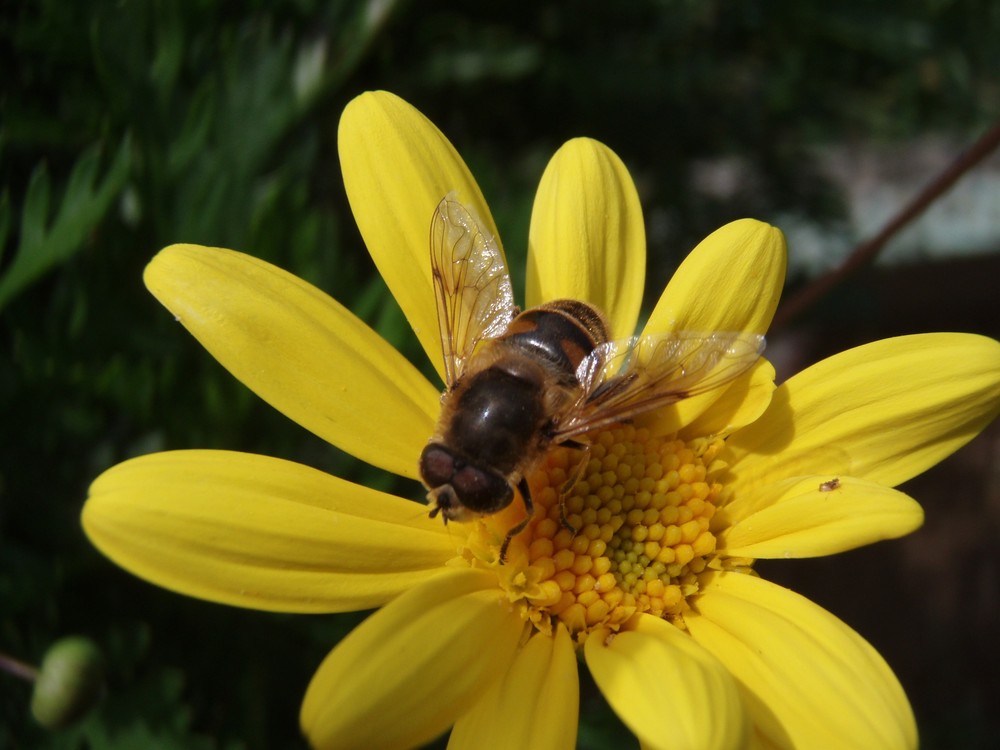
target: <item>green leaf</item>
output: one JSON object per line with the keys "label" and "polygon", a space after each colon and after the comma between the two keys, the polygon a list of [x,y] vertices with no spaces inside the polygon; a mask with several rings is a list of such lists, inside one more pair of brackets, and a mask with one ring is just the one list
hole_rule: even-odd
{"label": "green leaf", "polygon": [[[36,167],[29,181],[22,213],[19,245],[14,259],[0,279],[0,310],[18,294],[59,264],[65,262],[81,249],[88,235],[103,218],[124,186],[130,168],[130,138],[125,136],[113,161],[103,178],[98,178],[102,147],[96,144],[87,149],[77,161],[72,171],[54,220],[49,224],[51,189],[51,181],[44,163]],[[7,210],[0,204],[0,241],[6,233]]]}
{"label": "green leaf", "polygon": [[9,192],[5,189],[0,195],[0,262],[2,262],[10,226],[11,211],[10,207]]}

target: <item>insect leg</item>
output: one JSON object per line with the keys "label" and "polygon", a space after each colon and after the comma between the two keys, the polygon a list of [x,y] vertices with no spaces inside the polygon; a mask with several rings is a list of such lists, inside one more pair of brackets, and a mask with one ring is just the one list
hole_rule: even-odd
{"label": "insect leg", "polygon": [[525,518],[509,530],[500,549],[499,559],[501,564],[505,563],[506,552],[513,537],[522,532],[533,516],[534,508],[530,493],[529,487],[526,479],[523,476],[518,483],[518,489],[520,493],[525,507],[526,513]]}
{"label": "insect leg", "polygon": [[590,460],[591,448],[589,444],[570,439],[563,442],[562,446],[572,449],[582,451],[583,455],[573,468],[571,476],[564,483],[560,489],[560,524],[574,536],[579,532],[568,520],[566,513],[566,507],[565,502],[566,498],[576,484],[583,475]]}

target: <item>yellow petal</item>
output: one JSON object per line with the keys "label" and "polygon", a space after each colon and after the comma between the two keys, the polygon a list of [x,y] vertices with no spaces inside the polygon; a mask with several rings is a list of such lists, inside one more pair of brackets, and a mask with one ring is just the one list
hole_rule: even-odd
{"label": "yellow petal", "polygon": [[439,374],[443,375],[443,364],[431,276],[429,242],[431,219],[440,200],[453,191],[458,201],[471,208],[489,232],[501,243],[484,197],[467,166],[447,138],[414,107],[393,94],[381,91],[362,94],[348,104],[340,121],[338,144],[344,182],[352,211],[371,256]]}
{"label": "yellow petal", "polygon": [[579,686],[577,662],[572,642],[565,628],[559,625],[554,637],[535,634],[518,653],[506,675],[492,685],[475,705],[456,722],[448,743],[449,750],[476,750],[487,744],[493,750],[571,750],[576,747],[579,707]]}
{"label": "yellow petal", "polygon": [[727,749],[744,747],[748,741],[749,727],[736,684],[722,664],[678,628],[659,618],[644,615],[639,617],[636,628],[610,636],[597,631],[588,637],[584,647],[586,661],[600,690],[623,722],[638,736],[644,747],[661,749],[670,748]]}
{"label": "yellow petal", "polygon": [[749,750],[781,750],[783,746],[775,743],[763,735],[755,728],[749,744]]}
{"label": "yellow petal", "polygon": [[[755,421],[766,410],[775,389],[775,370],[770,362],[762,357],[750,370],[727,387],[697,418],[687,421],[680,437],[689,439],[714,435],[727,435]],[[685,418],[684,409],[685,403],[681,402],[681,415]]]}
{"label": "yellow petal", "polygon": [[912,712],[902,688],[880,655],[860,636],[835,617],[803,597],[754,576],[732,573],[706,576],[693,613],[684,615],[691,636],[724,663],[739,683],[757,731],[768,743],[781,748],[855,748],[899,750],[916,747],[916,729]]}
{"label": "yellow petal", "polygon": [[530,307],[558,298],[582,299],[596,305],[607,315],[616,338],[634,335],[643,293],[646,249],[643,219],[638,195],[627,169],[615,153],[599,142],[582,137],[565,143],[551,159],[541,179],[536,195],[531,218],[525,304]]}
{"label": "yellow petal", "polygon": [[912,532],[923,523],[923,511],[919,504],[904,494],[875,483],[848,477],[813,476],[792,479],[755,490],[722,508],[715,518],[728,526],[717,535],[718,548],[730,556],[761,558],[799,558],[834,554],[885,539],[896,538]]}
{"label": "yellow petal", "polygon": [[972,439],[1000,412],[1000,342],[976,335],[942,333],[907,336],[879,341],[838,354],[799,373],[776,390],[768,410],[755,423],[735,434],[726,446],[736,483],[743,490],[795,475],[845,474],[892,487],[926,470]]}
{"label": "yellow petal", "polygon": [[756,420],[766,410],[775,389],[774,379],[775,371],[770,362],[761,358],[751,369],[724,387],[701,395],[686,399],[671,406],[639,417],[635,423],[648,429],[655,435],[668,435],[677,432],[683,440],[728,434]]}
{"label": "yellow petal", "polygon": [[644,333],[679,330],[709,333],[719,331],[742,331],[761,334],[766,332],[775,311],[784,281],[787,256],[784,235],[778,230],[757,220],[743,219],[728,224],[712,233],[693,250],[674,274],[648,321]]}
{"label": "yellow petal", "polygon": [[250,256],[228,250],[176,244],[160,252],[146,268],[144,279],[148,288],[224,367],[276,409],[322,438],[370,464],[415,479],[417,459],[435,424],[439,408],[437,390],[401,355],[349,311],[321,291],[285,271]]}
{"label": "yellow petal", "polygon": [[297,463],[256,455],[224,451],[195,450],[158,453],[130,460],[109,469],[94,481],[83,511],[83,527],[93,544],[116,563],[140,577],[174,591],[215,602],[272,611],[325,612],[359,610],[382,604],[427,578],[456,553],[454,541],[416,504],[350,483]]}
{"label": "yellow petal", "polygon": [[467,569],[447,570],[401,596],[375,613],[342,641],[325,659],[308,687],[299,720],[313,748],[417,748],[445,731],[457,718],[468,710],[495,680],[500,680],[514,656],[524,624],[496,587],[496,576],[489,572]]}

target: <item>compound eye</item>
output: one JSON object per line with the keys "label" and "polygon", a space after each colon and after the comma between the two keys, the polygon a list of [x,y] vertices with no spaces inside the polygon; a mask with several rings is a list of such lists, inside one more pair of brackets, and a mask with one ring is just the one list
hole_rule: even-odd
{"label": "compound eye", "polygon": [[493,513],[509,505],[513,498],[513,489],[503,476],[494,472],[485,471],[473,466],[465,466],[454,473],[451,483],[462,504],[471,511],[482,513]]}
{"label": "compound eye", "polygon": [[444,447],[438,444],[432,443],[426,446],[422,452],[419,464],[419,469],[421,476],[428,487],[433,489],[450,482],[455,472],[455,459]]}

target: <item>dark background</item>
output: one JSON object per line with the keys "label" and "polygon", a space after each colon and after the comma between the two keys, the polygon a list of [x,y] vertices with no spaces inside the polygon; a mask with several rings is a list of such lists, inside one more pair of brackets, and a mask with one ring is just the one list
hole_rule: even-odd
{"label": "dark background", "polygon": [[[417,106],[450,137],[476,174],[501,229],[519,290],[533,192],[547,160],[565,139],[584,134],[604,141],[626,161],[640,190],[649,234],[648,306],[687,250],[721,223],[747,215],[780,224],[791,217],[833,237],[851,237],[848,197],[815,157],[826,146],[898,149],[928,134],[970,144],[1000,115],[1000,6],[991,0],[702,2],[682,1],[540,3],[249,2],[73,1],[0,4],[0,651],[36,663],[54,638],[77,632],[92,636],[108,654],[110,691],[100,710],[79,728],[53,736],[38,729],[27,714],[29,687],[0,674],[0,748],[298,748],[297,711],[306,683],[324,655],[362,615],[310,617],[256,613],[195,601],[155,588],[122,572],[88,545],[78,522],[88,483],[105,468],[132,455],[170,448],[217,447],[288,457],[379,488],[413,491],[333,450],[259,401],[178,328],[140,283],[143,266],[159,248],[176,240],[237,248],[291,270],[347,304],[422,367],[424,358],[369,260],[346,203],[336,151],[336,124],[345,102],[370,87],[393,90]],[[924,748],[1000,747],[997,705],[1000,617],[1000,430],[995,425],[970,446],[903,488],[925,505],[927,524],[908,538],[825,559],[759,564],[764,575],[793,587],[840,616],[874,644],[898,674],[914,705]],[[932,330],[972,331],[1000,337],[998,238],[981,253],[963,257],[917,255],[906,263],[864,271],[768,338],[781,378],[834,351],[885,336]],[[593,688],[585,689],[580,748],[620,747],[628,736]],[[699,188],[697,166],[735,157],[748,178],[725,195]],[[789,292],[810,281],[793,243]]]}

